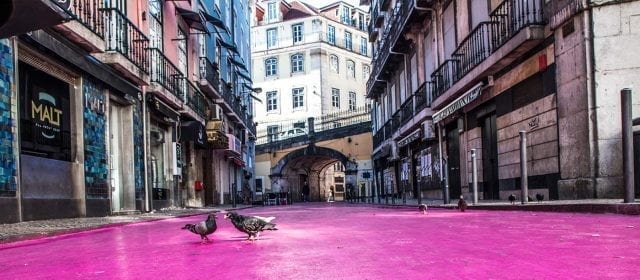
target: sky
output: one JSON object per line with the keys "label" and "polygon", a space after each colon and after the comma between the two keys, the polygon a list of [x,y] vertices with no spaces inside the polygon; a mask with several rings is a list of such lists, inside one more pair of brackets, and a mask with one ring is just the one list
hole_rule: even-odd
{"label": "sky", "polygon": [[[319,7],[323,7],[330,4],[337,2],[339,0],[302,0],[302,1],[312,5],[319,8]],[[355,6],[359,6],[359,4],[360,0],[343,0],[343,1]]]}

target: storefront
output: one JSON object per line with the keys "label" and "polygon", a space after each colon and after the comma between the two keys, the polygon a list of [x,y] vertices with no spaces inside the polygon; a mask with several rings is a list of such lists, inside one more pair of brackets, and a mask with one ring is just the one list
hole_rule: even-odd
{"label": "storefront", "polygon": [[153,209],[160,209],[172,206],[179,202],[178,182],[179,176],[183,173],[177,168],[182,165],[179,160],[182,155],[181,144],[175,142],[176,136],[176,126],[179,119],[179,113],[172,109],[162,101],[152,95],[148,95],[149,117],[149,133],[148,137],[149,147],[149,154],[147,167],[148,177],[148,181],[151,187],[153,203],[152,201]]}

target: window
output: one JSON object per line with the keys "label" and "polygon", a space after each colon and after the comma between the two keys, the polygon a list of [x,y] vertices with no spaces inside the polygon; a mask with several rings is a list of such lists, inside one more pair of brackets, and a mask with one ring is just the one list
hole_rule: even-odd
{"label": "window", "polygon": [[270,2],[272,3],[268,3],[268,19],[269,21],[277,19],[277,7],[275,2]]}
{"label": "window", "polygon": [[277,75],[277,59],[275,58],[267,58],[269,59],[265,60],[265,68],[266,76],[272,76]]}
{"label": "window", "polygon": [[335,108],[340,108],[340,90],[336,88],[332,88],[332,106]]}
{"label": "window", "polygon": [[188,67],[187,66],[187,39],[185,33],[182,29],[178,28],[177,40],[178,38],[177,44],[178,50],[177,48],[178,67],[184,76],[187,76]]}
{"label": "window", "polygon": [[363,65],[363,80],[367,80],[369,78],[370,72],[370,66],[367,65]]}
{"label": "window", "polygon": [[304,107],[304,89],[302,88],[293,88],[292,91],[293,109],[301,108]]}
{"label": "window", "polygon": [[368,50],[367,39],[365,37],[361,37],[360,40],[360,54],[367,56],[368,54]]}
{"label": "window", "polygon": [[329,44],[335,45],[335,27],[331,25],[328,25],[327,38]]}
{"label": "window", "polygon": [[347,60],[346,64],[347,66],[347,76],[351,78],[355,78],[355,63],[351,60]]}
{"label": "window", "polygon": [[335,55],[331,55],[330,58],[330,68],[332,72],[339,73],[339,61],[337,56]]}
{"label": "window", "polygon": [[276,28],[272,28],[267,30],[267,48],[272,48],[276,46],[277,38],[277,32]]}
{"label": "window", "polygon": [[278,108],[278,100],[277,91],[270,91],[266,93],[267,112],[269,112],[276,111]]}
{"label": "window", "polygon": [[349,110],[355,110],[356,108],[356,93],[354,92],[349,92],[349,100],[348,98],[349,106]]}
{"label": "window", "polygon": [[294,44],[303,41],[303,24],[294,24],[296,25],[292,25],[292,32],[293,42]]}
{"label": "window", "polygon": [[267,134],[268,142],[270,142],[278,140],[279,128],[279,126],[277,125],[269,125],[271,126],[267,126]]}
{"label": "window", "polygon": [[349,50],[352,50],[352,34],[349,32],[345,31],[345,35],[344,33],[345,39],[345,48]]}
{"label": "window", "polygon": [[365,29],[365,17],[363,13],[359,13],[358,18],[358,28],[363,31],[367,31]]}
{"label": "window", "polygon": [[149,25],[149,30],[150,48],[157,48],[161,50],[163,45],[162,20],[162,0],[151,0],[148,2],[149,8],[149,14],[151,15]]}
{"label": "window", "polygon": [[304,70],[304,55],[300,53],[299,53],[291,56],[291,71],[292,73],[296,73],[303,72]]}
{"label": "window", "polygon": [[350,8],[346,6],[343,6],[342,9],[342,23],[344,23],[348,25],[350,24]]}

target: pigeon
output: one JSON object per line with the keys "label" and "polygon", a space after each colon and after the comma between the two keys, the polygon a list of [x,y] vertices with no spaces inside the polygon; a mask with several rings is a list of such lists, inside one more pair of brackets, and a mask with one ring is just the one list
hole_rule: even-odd
{"label": "pigeon", "polygon": [[215,212],[208,215],[207,220],[194,224],[185,224],[182,229],[188,230],[195,234],[201,235],[202,244],[209,242],[207,235],[209,235],[216,231],[217,228]]}
{"label": "pigeon", "polygon": [[527,198],[528,200],[526,201],[533,202],[534,201],[532,197],[528,195]]}
{"label": "pigeon", "polygon": [[276,218],[272,216],[268,217],[254,216],[252,217],[254,217],[262,220],[268,223],[269,223],[274,219]]}
{"label": "pigeon", "polygon": [[425,214],[427,214],[427,208],[428,208],[426,204],[421,204],[420,203],[419,208],[420,213]]}
{"label": "pigeon", "polygon": [[462,195],[460,195],[460,198],[458,202],[458,207],[461,212],[465,212],[465,211],[467,207],[467,202],[464,200],[464,196]]}
{"label": "pigeon", "polygon": [[513,194],[510,194],[510,196],[508,198],[512,205],[515,204],[516,198],[517,197]]}
{"label": "pigeon", "polygon": [[276,225],[272,223],[265,221],[264,217],[246,216],[241,215],[234,212],[227,212],[224,216],[225,219],[230,219],[235,228],[240,231],[248,234],[247,240],[252,241],[256,240],[260,233],[264,230],[277,230]]}
{"label": "pigeon", "polygon": [[544,200],[544,194],[540,193],[536,193],[536,198],[538,202],[540,202]]}

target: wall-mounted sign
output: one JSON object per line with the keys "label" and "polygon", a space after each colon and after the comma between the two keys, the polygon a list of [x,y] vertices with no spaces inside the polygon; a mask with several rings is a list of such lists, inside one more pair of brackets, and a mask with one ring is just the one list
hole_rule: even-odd
{"label": "wall-mounted sign", "polygon": [[173,155],[174,161],[173,159],[174,167],[173,165],[174,169],[173,175],[181,176],[182,172],[182,168],[183,164],[182,156],[183,152],[182,149],[182,145],[178,142],[174,142],[173,145]]}
{"label": "wall-mounted sign", "polygon": [[406,137],[397,142],[398,147],[402,147],[407,145],[416,140],[420,138],[420,130],[418,129]]}
{"label": "wall-mounted sign", "polygon": [[444,108],[433,115],[433,122],[437,123],[458,110],[462,108],[469,103],[474,100],[482,93],[483,85],[481,82],[452,102]]}
{"label": "wall-mounted sign", "polygon": [[104,101],[101,99],[89,93],[85,93],[85,107],[97,113],[97,114],[104,115],[106,110],[106,106]]}

